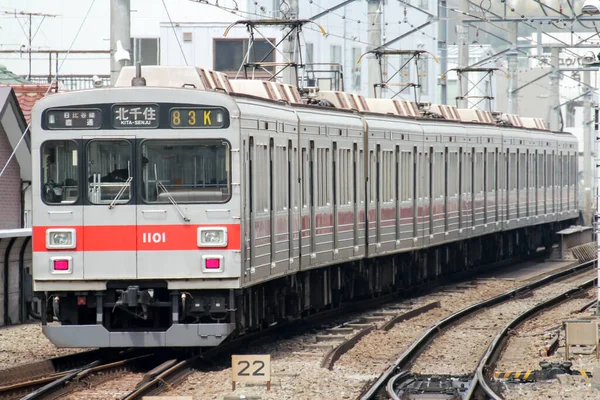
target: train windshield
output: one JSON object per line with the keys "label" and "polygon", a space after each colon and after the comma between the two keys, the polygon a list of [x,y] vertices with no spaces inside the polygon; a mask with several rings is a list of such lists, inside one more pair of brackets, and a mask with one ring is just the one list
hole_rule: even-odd
{"label": "train windshield", "polygon": [[77,145],[74,141],[66,140],[52,140],[46,142],[42,145],[41,154],[42,174],[41,178],[42,184],[42,196],[45,202],[51,204],[71,204],[77,201],[79,193],[78,186],[78,151]]}
{"label": "train windshield", "polygon": [[142,197],[145,202],[152,203],[169,203],[171,198],[178,203],[221,202],[227,202],[230,197],[230,147],[228,142],[220,140],[148,140],[142,143]]}
{"label": "train windshield", "polygon": [[123,203],[127,203],[131,197],[131,184],[133,179],[132,170],[132,147],[130,142],[126,140],[95,140],[88,143],[87,150],[88,200],[94,204],[105,204],[114,202]]}

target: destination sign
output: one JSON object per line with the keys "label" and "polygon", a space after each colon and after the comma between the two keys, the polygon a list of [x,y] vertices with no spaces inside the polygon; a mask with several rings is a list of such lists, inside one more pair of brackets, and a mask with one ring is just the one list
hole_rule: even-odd
{"label": "destination sign", "polygon": [[170,109],[170,126],[173,128],[221,128],[225,126],[226,122],[226,115],[225,110],[221,108],[192,107],[178,108],[180,107]]}
{"label": "destination sign", "polygon": [[112,124],[114,128],[122,129],[133,128],[139,129],[152,128],[157,128],[159,125],[159,106],[156,104],[119,104],[112,106]]}
{"label": "destination sign", "polygon": [[102,124],[102,113],[100,109],[92,108],[83,108],[79,109],[51,109],[46,112],[46,121],[48,129],[56,130],[75,129],[99,129]]}

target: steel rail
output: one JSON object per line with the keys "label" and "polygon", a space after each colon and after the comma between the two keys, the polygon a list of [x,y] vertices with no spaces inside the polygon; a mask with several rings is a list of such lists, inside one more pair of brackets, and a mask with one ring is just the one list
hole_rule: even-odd
{"label": "steel rail", "polygon": [[[307,325],[313,324],[339,316],[341,312],[354,312],[379,306],[395,300],[404,295],[418,293],[434,289],[441,284],[472,276],[480,272],[486,267],[488,271],[509,265],[513,260],[504,260],[458,273],[451,279],[442,279],[438,281],[421,284],[403,292],[399,291],[373,298],[363,299],[345,304],[338,308],[315,314],[308,317],[296,319],[283,324],[275,325],[264,330],[248,334],[192,357],[162,370],[157,371],[158,375],[147,381],[121,399],[126,400],[140,399],[145,395],[153,394],[155,395],[172,386],[174,381],[179,380],[190,372],[195,364],[203,360],[223,354],[243,344],[259,338],[269,333],[274,333],[284,330],[289,333],[290,329],[301,329]],[[534,253],[525,258],[532,261],[540,257],[542,253]]]}
{"label": "steel rail", "polygon": [[592,287],[596,281],[596,277],[583,283],[546,301],[538,304],[519,315],[507,324],[501,332],[497,334],[479,363],[474,377],[465,398],[469,399],[473,398],[480,387],[489,398],[495,400],[503,400],[491,387],[488,381],[489,375],[485,375],[495,368],[496,363],[500,356],[508,341],[508,335],[510,331],[514,329],[527,320],[544,310],[552,307],[571,298],[576,294],[587,288]]}
{"label": "steel rail", "polygon": [[[439,321],[425,332],[385,371],[381,375],[375,383],[364,393],[358,397],[362,400],[368,400],[375,399],[378,392],[387,386],[387,382],[395,375],[401,372],[416,359],[421,352],[445,329],[464,318],[473,314],[481,309],[491,307],[506,301],[520,294],[543,286],[548,283],[574,273],[577,273],[583,270],[590,269],[595,265],[595,260],[591,260],[562,270],[531,283],[526,284],[517,288],[499,295],[464,308]],[[393,391],[386,393],[393,399],[398,399],[397,395]]]}
{"label": "steel rail", "polygon": [[97,360],[104,352],[101,350],[90,350],[38,361],[19,365],[6,369],[0,370],[0,393],[2,393],[6,387],[42,379],[51,376],[55,377],[59,375],[63,375],[69,372],[75,368],[80,367],[91,362],[91,360]]}
{"label": "steel rail", "polygon": [[[67,373],[57,375],[55,379],[45,385],[22,397],[22,400],[43,399],[63,389],[74,382],[78,382],[83,378],[90,374],[100,371],[107,370],[113,368],[118,368],[130,363],[136,362],[151,355],[147,353],[140,355],[135,355],[135,350],[133,355],[125,353],[110,354],[105,357],[100,356],[95,360],[82,367],[77,368],[66,372]],[[128,358],[115,361],[114,358],[119,356]],[[29,384],[36,385],[40,382],[34,381]],[[18,384],[18,389],[23,389],[22,385]]]}

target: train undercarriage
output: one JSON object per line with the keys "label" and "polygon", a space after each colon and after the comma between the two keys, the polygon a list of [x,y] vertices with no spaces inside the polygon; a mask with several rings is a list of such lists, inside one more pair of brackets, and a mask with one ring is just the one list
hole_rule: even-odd
{"label": "train undercarriage", "polygon": [[[309,270],[242,289],[206,290],[168,290],[166,281],[109,281],[106,291],[86,292],[37,293],[39,298],[46,298],[42,303],[42,321],[44,332],[54,343],[68,347],[181,347],[185,346],[214,347],[227,339],[265,328],[277,322],[301,317],[332,309],[349,302],[396,292],[407,293],[418,285],[453,278],[459,273],[507,261],[515,261],[534,253],[541,247],[551,249],[557,231],[569,225],[574,221],[563,221],[495,233],[429,248]],[[48,323],[57,320],[62,324]]]}

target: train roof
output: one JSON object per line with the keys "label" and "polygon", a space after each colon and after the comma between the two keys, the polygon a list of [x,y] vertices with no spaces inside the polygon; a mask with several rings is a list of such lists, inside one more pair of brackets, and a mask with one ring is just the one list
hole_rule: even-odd
{"label": "train roof", "polygon": [[[542,118],[526,118],[514,114],[498,113],[477,109],[461,109],[451,105],[423,103],[400,99],[366,98],[360,95],[339,91],[322,91],[315,88],[308,88],[303,97],[295,86],[272,81],[245,79],[229,79],[227,75],[221,72],[191,66],[143,66],[143,75],[148,86],[187,88],[210,91],[220,91],[235,96],[249,96],[272,101],[299,105],[303,104],[337,109],[423,119],[430,119],[469,123],[506,126],[550,132],[548,124]],[[114,87],[129,87],[135,75],[135,67],[130,66],[123,68]]]}

